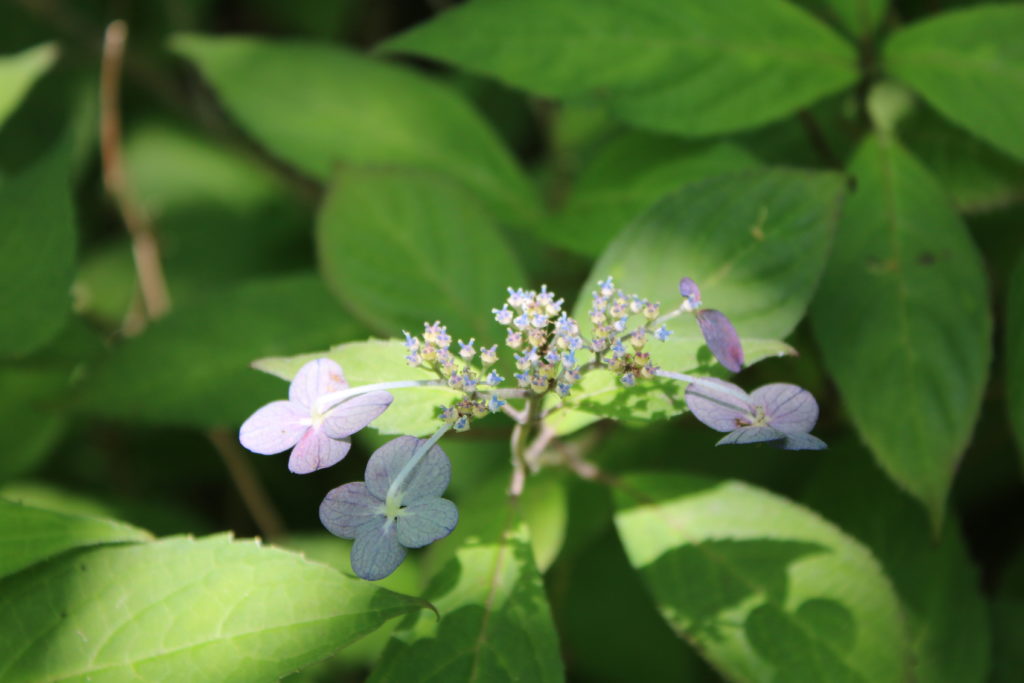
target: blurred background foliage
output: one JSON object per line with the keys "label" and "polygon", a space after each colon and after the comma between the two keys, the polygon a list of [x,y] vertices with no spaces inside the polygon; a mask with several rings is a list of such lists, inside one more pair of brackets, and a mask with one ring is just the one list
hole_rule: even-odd
{"label": "blurred background foliage", "polygon": [[[0,225],[2,306],[36,309],[0,331],[0,496],[41,507],[123,520],[161,535],[232,530],[240,537],[262,534],[347,571],[346,551],[320,527],[315,510],[326,489],[360,477],[377,436],[360,436],[352,456],[336,468],[299,478],[285,473],[283,458],[244,454],[234,441],[238,424],[258,406],[282,395],[281,381],[248,368],[254,358],[314,351],[443,318],[455,337],[489,340],[498,332],[487,311],[502,300],[504,287],[548,285],[571,300],[610,241],[656,201],[689,182],[776,165],[855,171],[842,220],[872,221],[871,169],[890,157],[914,191],[904,210],[926,212],[950,199],[984,258],[983,270],[916,280],[920,298],[941,307],[965,296],[982,308],[936,333],[969,336],[960,375],[935,379],[934,392],[957,396],[983,390],[976,405],[952,403],[955,425],[937,430],[935,465],[900,461],[913,448],[851,412],[899,377],[858,365],[837,351],[850,326],[891,326],[884,290],[864,315],[836,305],[841,293],[867,285],[835,264],[821,286],[827,297],[786,339],[801,355],[772,360],[745,371],[744,386],[791,380],[813,391],[823,409],[817,433],[834,447],[824,454],[750,449],[714,450],[715,437],[689,417],[637,430],[602,423],[572,443],[596,444],[594,459],[611,471],[652,467],[747,481],[805,503],[865,543],[881,559],[930,653],[919,680],[1017,680],[1024,615],[1024,491],[1011,414],[1024,432],[1024,265],[1024,152],[960,128],[899,85],[881,84],[878,35],[974,2],[800,0],[799,4],[857,43],[863,71],[846,90],[727,136],[713,118],[693,122],[710,130],[695,141],[654,126],[632,127],[598,106],[537,96],[426,58],[433,48],[407,37],[407,55],[382,54],[382,42],[443,13],[450,3],[397,0],[0,0]],[[550,472],[528,488],[524,508],[572,680],[715,680],[715,675],[661,618],[612,527],[613,503],[604,488]],[[130,26],[120,96],[122,163],[131,197],[155,232],[172,307],[164,318],[147,324],[123,212],[104,187],[100,142],[100,67],[105,27],[119,17]],[[479,509],[481,524],[506,481],[507,427],[496,420],[445,441],[455,466],[452,493],[468,526]],[[303,674],[311,680],[359,680],[388,637],[389,627]],[[404,566],[388,586],[414,595],[457,544],[453,542]],[[873,126],[897,125],[908,153],[861,141]],[[921,261],[946,258],[967,243],[939,236]],[[837,257],[864,255],[839,237]],[[869,385],[841,398],[843,381]],[[622,653],[623,624],[636,647]],[[797,294],[800,318],[812,289]],[[870,446],[891,476],[871,461]]]}

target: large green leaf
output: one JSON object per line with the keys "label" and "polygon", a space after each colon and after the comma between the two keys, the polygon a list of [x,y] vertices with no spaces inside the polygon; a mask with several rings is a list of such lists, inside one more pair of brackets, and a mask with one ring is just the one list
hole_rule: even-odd
{"label": "large green leaf", "polygon": [[812,310],[812,323],[828,370],[836,382],[852,421],[887,474],[927,506],[934,525],[939,526],[955,468],[968,442],[977,417],[991,357],[992,320],[988,308],[983,263],[964,226],[940,188],[926,170],[893,140],[873,137],[863,144],[849,167],[859,185],[846,207],[834,252]]}
{"label": "large green leaf", "polygon": [[616,116],[641,127],[689,136],[706,136],[749,128],[777,120],[818,99],[852,84],[857,79],[856,52],[829,28],[790,3],[755,0],[732,0],[725,4],[711,0],[487,0],[461,5],[384,43],[386,49],[428,57],[491,76],[543,96],[604,101]]}
{"label": "large green leaf", "polygon": [[206,300],[173,311],[170,316],[151,325],[140,337],[128,340],[112,350],[83,383],[75,399],[76,407],[90,414],[121,420],[159,424],[207,427],[238,424],[264,403],[285,397],[287,388],[279,382],[251,371],[248,363],[259,357],[326,346],[358,335],[360,328],[347,318],[317,278],[307,274],[245,282]]}
{"label": "large green leaf", "polygon": [[442,179],[419,172],[349,169],[339,172],[319,214],[317,251],[322,273],[337,296],[376,332],[394,337],[404,328],[418,334],[424,321],[442,320],[454,339],[475,337],[483,343],[500,332],[489,311],[503,299],[506,288],[528,284],[513,252],[481,206],[462,189]]}
{"label": "large green leaf", "polygon": [[11,682],[53,680],[270,681],[320,659],[366,635],[391,618],[418,610],[423,602],[344,576],[327,566],[312,563],[295,554],[220,535],[199,540],[181,537],[124,547],[91,549],[60,559],[0,583],[0,607],[8,622],[0,634],[0,677]]}
{"label": "large green leaf", "polygon": [[1024,468],[1024,252],[1022,252],[1012,273],[1007,296],[1006,307],[1005,351],[1006,355],[1006,393],[1011,425],[1017,440],[1020,462]]}
{"label": "large green leaf", "polygon": [[51,43],[45,43],[24,50],[17,53],[0,56],[0,128],[8,117],[18,106],[35,81],[47,71],[57,58],[57,47]]}
{"label": "large green leaf", "polygon": [[927,517],[922,510],[873,467],[868,453],[859,448],[831,447],[828,463],[822,462],[803,499],[868,546],[879,560],[892,580],[904,606],[914,654],[915,680],[921,683],[980,683],[988,677],[991,642],[986,604],[979,587],[979,578],[956,524],[947,524],[939,541],[934,540]]}
{"label": "large green leaf", "polygon": [[909,676],[909,644],[897,596],[869,550],[809,510],[766,491],[735,481],[719,481],[666,473],[628,474],[616,489],[616,524],[631,565],[640,572],[663,616],[678,634],[694,643],[711,664],[731,681],[859,681],[865,683],[904,682]]}
{"label": "large green leaf", "polygon": [[[437,376],[422,368],[412,368],[404,361],[407,351],[402,342],[395,340],[369,340],[338,345],[322,352],[306,353],[294,356],[261,358],[251,364],[255,368],[290,382],[305,363],[318,358],[330,358],[340,365],[349,384],[355,386],[384,382],[411,380],[438,380]],[[432,434],[439,428],[438,407],[451,404],[461,393],[443,386],[426,386],[391,390],[394,401],[383,414],[372,422],[370,426],[383,434],[403,434],[423,437]]]}
{"label": "large green leaf", "polygon": [[892,36],[885,46],[884,57],[888,71],[912,87],[945,116],[1019,159],[1024,160],[1024,57],[1024,6],[993,4],[938,13],[932,18],[913,24]]}
{"label": "large green leaf", "polygon": [[[692,277],[701,288],[705,305],[728,314],[741,336],[776,340],[790,334],[803,315],[825,265],[844,190],[844,179],[836,173],[770,169],[721,176],[688,185],[657,203],[653,208],[622,231],[597,262],[577,298],[573,315],[583,324],[589,320],[590,293],[598,279],[611,275],[622,290],[661,302],[665,312],[680,304],[678,285],[681,276]],[[680,338],[696,338],[696,324],[690,316],[681,316],[668,323]],[[659,347],[652,341],[652,352]]]}
{"label": "large green leaf", "polygon": [[43,560],[73,548],[99,544],[149,540],[153,537],[148,532],[117,521],[68,514],[27,506],[0,498],[0,578],[6,577]]}
{"label": "large green leaf", "polygon": [[70,189],[68,152],[64,144],[58,143],[53,150],[32,166],[0,185],[0,214],[4,223],[0,233],[0,356],[23,356],[53,338],[64,324],[71,306],[70,287],[72,281],[76,239]]}
{"label": "large green leaf", "polygon": [[531,186],[490,127],[462,98],[441,84],[402,67],[377,61],[328,44],[235,37],[180,35],[173,40],[175,50],[196,64],[233,117],[273,154],[315,177],[326,181],[337,163],[400,165],[447,173],[463,183],[508,216],[527,223],[536,219],[538,210]]}
{"label": "large green leaf", "polygon": [[742,170],[756,166],[757,160],[740,146],[727,142],[699,145],[670,138],[635,132],[619,135],[600,148],[574,183],[566,203],[547,227],[547,236],[552,242],[587,256],[597,256],[626,225],[661,198],[685,184],[729,171]]}
{"label": "large green leaf", "polygon": [[[464,546],[432,583],[425,596],[436,606],[441,615],[440,621],[425,612],[416,620],[402,625],[395,633],[370,679],[374,681],[532,681],[563,681],[563,667],[560,659],[557,636],[541,578],[535,567],[525,526],[515,524],[510,516],[502,534],[496,538],[487,538]],[[496,505],[491,514],[498,516],[511,513]]]}

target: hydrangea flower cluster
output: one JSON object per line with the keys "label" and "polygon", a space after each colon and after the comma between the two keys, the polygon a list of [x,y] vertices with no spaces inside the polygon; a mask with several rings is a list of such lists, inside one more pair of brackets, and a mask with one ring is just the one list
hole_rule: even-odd
{"label": "hydrangea flower cluster", "polygon": [[[290,384],[288,400],[275,401],[257,410],[241,427],[239,439],[246,448],[264,455],[292,449],[288,468],[301,475],[336,464],[349,453],[351,435],[371,423],[392,404],[391,390],[423,386],[446,386],[461,393],[457,401],[439,408],[439,429],[427,440],[404,435],[388,442],[369,458],[364,481],[345,484],[330,491],[320,506],[320,521],[334,535],[354,540],[350,560],[356,574],[371,581],[386,577],[403,561],[408,548],[419,548],[450,534],[459,519],[455,504],[441,497],[450,482],[451,463],[436,442],[449,430],[466,431],[474,419],[504,411],[518,423],[513,436],[513,493],[520,491],[526,468],[535,466],[527,452],[540,453],[546,444],[542,437],[526,449],[526,436],[539,425],[543,395],[553,393],[566,399],[587,371],[610,369],[627,388],[655,376],[685,382],[688,407],[703,424],[727,433],[718,444],[766,442],[787,449],[824,449],[824,442],[809,434],[818,417],[817,404],[808,392],[792,384],[769,384],[749,394],[734,384],[713,378],[697,377],[654,366],[646,346],[652,338],[665,343],[672,333],[663,323],[683,313],[692,313],[712,354],[726,369],[737,373],[744,365],[743,349],[734,326],[722,312],[703,308],[699,287],[688,277],[679,282],[681,305],[663,315],[659,304],[621,291],[610,277],[597,283],[588,313],[592,328],[590,339],[581,334],[580,324],[563,310],[564,302],[543,286],[538,291],[509,288],[505,303],[492,311],[495,320],[506,329],[504,345],[515,360],[514,386],[502,387],[506,380],[497,372],[498,344],[477,348],[475,338],[454,341],[440,321],[425,323],[422,335],[405,334],[406,363],[433,372],[438,379],[392,381],[350,388],[338,363],[324,357],[304,364]],[[506,399],[526,402],[522,411],[508,404]]]}

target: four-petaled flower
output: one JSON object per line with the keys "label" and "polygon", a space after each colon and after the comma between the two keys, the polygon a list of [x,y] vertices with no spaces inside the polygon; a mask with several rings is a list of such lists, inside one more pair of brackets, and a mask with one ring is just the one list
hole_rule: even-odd
{"label": "four-petaled flower", "polygon": [[239,436],[241,444],[251,451],[259,454],[270,455],[292,448],[288,465],[291,472],[305,474],[334,465],[345,457],[351,446],[349,436],[366,426],[388,408],[394,398],[386,391],[374,391],[350,396],[326,405],[319,405],[321,397],[349,389],[341,368],[336,362],[328,359],[318,359],[306,363],[295,376],[289,388],[289,400],[278,400],[261,407],[242,424]]}
{"label": "four-petaled flower", "polygon": [[826,443],[809,433],[816,423],[820,411],[812,394],[798,386],[786,383],[774,383],[762,386],[748,394],[736,385],[719,379],[709,378],[688,385],[685,392],[687,406],[699,420],[716,431],[729,432],[716,445],[768,442],[778,447],[789,450],[820,450],[827,447]]}
{"label": "four-petaled flower", "polygon": [[329,492],[320,506],[320,520],[333,535],[354,540],[350,555],[352,569],[360,577],[369,580],[378,580],[390,575],[404,559],[407,548],[419,548],[448,535],[459,521],[456,506],[450,501],[441,497],[450,482],[451,462],[439,446],[431,446],[411,468],[406,467],[425,441],[407,435],[394,439],[375,451],[369,460],[365,472],[365,482],[352,482],[336,488]]}

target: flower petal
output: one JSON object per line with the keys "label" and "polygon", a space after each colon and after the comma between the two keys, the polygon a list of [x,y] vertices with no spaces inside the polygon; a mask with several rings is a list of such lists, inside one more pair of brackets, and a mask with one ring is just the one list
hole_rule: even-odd
{"label": "flower petal", "polygon": [[744,427],[734,430],[718,441],[715,445],[745,444],[765,442],[779,442],[772,445],[780,445],[788,436],[784,433],[771,427],[759,426],[753,426],[749,427]]}
{"label": "flower petal", "polygon": [[360,577],[367,580],[378,580],[387,577],[400,565],[406,554],[405,548],[401,546],[396,537],[395,524],[380,523],[361,527],[352,547],[350,558],[353,571]]}
{"label": "flower petal", "polygon": [[679,291],[685,302],[685,310],[695,310],[700,308],[702,304],[700,290],[694,280],[688,277],[683,277],[679,283]]}
{"label": "flower petal", "polygon": [[351,441],[347,439],[330,439],[322,430],[310,428],[293,449],[289,461],[289,470],[297,474],[305,474],[332,466],[344,458],[351,446]]}
{"label": "flower petal", "polygon": [[[687,406],[698,420],[717,431],[730,432],[750,422],[753,418],[753,409],[748,396],[739,386],[716,378],[706,378],[706,382],[722,386],[723,390],[717,390],[705,384],[689,383],[686,388],[685,395]],[[740,396],[747,397],[742,400]]]}
{"label": "flower petal", "polygon": [[338,405],[324,418],[323,427],[326,434],[333,438],[342,438],[350,435],[362,429],[384,412],[391,404],[394,398],[388,391],[375,391],[355,396]]}
{"label": "flower petal", "polygon": [[823,450],[829,448],[824,441],[813,435],[805,433],[791,433],[786,435],[785,440],[777,445],[780,448],[788,450]]}
{"label": "flower petal", "polygon": [[383,524],[386,518],[381,511],[383,501],[373,496],[363,482],[352,482],[333,489],[326,496],[319,507],[319,516],[322,523],[331,533],[339,537],[352,539],[356,537],[358,529],[365,524],[378,520]]}
{"label": "flower petal", "polygon": [[290,401],[278,400],[261,407],[242,424],[239,434],[239,441],[246,448],[255,453],[268,455],[282,452],[294,446],[310,426],[301,422],[309,418],[308,412]]}
{"label": "flower petal", "polygon": [[309,362],[302,366],[295,376],[289,388],[289,396],[290,400],[304,407],[309,414],[316,400],[321,395],[348,388],[342,369],[335,361],[324,358],[320,358]]}
{"label": "flower petal", "polygon": [[[425,498],[438,497],[442,495],[450,482],[451,472],[450,461],[441,448],[435,444],[423,457],[406,478],[401,488],[403,505],[410,505]],[[388,442],[374,452],[367,465],[365,476],[367,486],[372,493],[380,498],[384,499],[391,484],[416,450],[425,440],[409,436],[400,436]]]}
{"label": "flower petal", "polygon": [[738,372],[743,368],[744,358],[742,347],[737,332],[732,324],[725,315],[714,309],[702,309],[695,314],[702,333],[709,349],[722,366],[733,372]]}
{"label": "flower petal", "polygon": [[448,535],[458,523],[458,512],[456,506],[451,501],[441,498],[426,498],[405,507],[397,520],[397,540],[404,546],[410,548],[422,547]]}
{"label": "flower petal", "polygon": [[787,383],[772,383],[758,388],[752,392],[751,396],[754,402],[764,407],[765,414],[769,425],[781,431],[789,433],[807,433],[813,428],[818,418],[819,410],[816,401],[810,392],[796,385]]}

